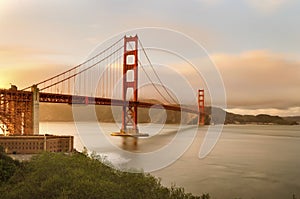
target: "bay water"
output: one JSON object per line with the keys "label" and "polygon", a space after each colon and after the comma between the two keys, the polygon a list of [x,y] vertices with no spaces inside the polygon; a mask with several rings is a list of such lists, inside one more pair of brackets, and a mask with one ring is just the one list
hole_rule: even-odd
{"label": "bay water", "polygon": [[[198,195],[205,193],[209,193],[212,198],[241,198],[245,199],[250,198],[293,198],[293,194],[300,199],[300,126],[258,125],[225,125],[221,135],[217,143],[211,152],[205,158],[199,159],[199,151],[202,144],[208,128],[207,126],[199,128],[191,128],[181,132],[184,136],[178,137],[179,141],[186,142],[186,137],[190,136],[194,136],[190,146],[186,148],[175,161],[162,167],[156,171],[152,171],[151,174],[161,179],[163,185],[170,186],[173,184],[184,187],[186,191]],[[125,153],[146,154],[163,148],[176,137],[178,125],[165,125],[163,126],[156,124],[149,125],[145,124],[140,125],[140,129],[150,134],[151,139],[147,140],[149,138],[139,140],[138,146],[133,146],[129,144],[123,146],[123,139],[119,137],[111,137],[109,133],[119,131],[118,125],[107,123],[79,123],[75,124],[71,122],[40,122],[40,132],[44,133],[62,135],[74,135],[74,147],[81,152],[85,146],[91,151],[95,151],[106,156],[107,160],[116,165],[126,163],[128,156],[124,156]],[[189,132],[198,129],[195,134]],[[149,159],[149,164],[154,161]]]}

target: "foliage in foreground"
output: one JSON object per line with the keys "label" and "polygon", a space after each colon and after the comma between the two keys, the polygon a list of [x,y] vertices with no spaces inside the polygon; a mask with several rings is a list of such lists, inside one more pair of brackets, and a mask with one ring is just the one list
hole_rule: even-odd
{"label": "foliage in foreground", "polygon": [[19,162],[14,160],[8,156],[4,153],[4,150],[2,146],[0,146],[0,186],[4,183],[8,181],[14,174],[17,169],[20,165],[20,163]]}
{"label": "foliage in foreground", "polygon": [[[137,173],[128,173],[115,170],[94,159],[89,158],[82,154],[76,154],[68,155],[53,153],[44,153],[33,157],[31,161],[22,163],[11,162],[11,158],[8,162],[14,164],[14,166],[10,165],[8,171],[9,175],[5,175],[0,180],[0,198],[50,198],[102,198],[173,198],[182,198],[186,199],[199,198],[205,197],[198,197],[185,193],[183,188],[179,188],[173,187],[169,188],[163,187],[158,179],[149,174]],[[6,168],[1,168],[1,174]],[[2,157],[6,156],[2,152]]]}

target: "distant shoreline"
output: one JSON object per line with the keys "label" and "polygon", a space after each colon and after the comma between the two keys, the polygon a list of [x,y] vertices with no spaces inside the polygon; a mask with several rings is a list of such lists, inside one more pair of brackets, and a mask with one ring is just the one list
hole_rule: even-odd
{"label": "distant shoreline", "polygon": [[[206,112],[205,121],[205,125],[214,124],[238,124],[243,125],[247,124],[258,125],[300,125],[300,116],[283,117],[277,116],[273,116],[265,114],[253,115],[243,115],[227,112],[221,108],[213,107],[205,107],[205,114]],[[198,116],[195,114],[184,114],[183,119],[181,119],[181,112],[167,111],[167,118],[165,118],[165,114],[162,112],[157,112],[154,118],[150,118],[148,110],[144,108],[138,109],[138,123],[149,123],[151,122],[161,124],[161,123],[172,124],[198,124]],[[72,107],[68,105],[56,104],[40,104],[40,122],[74,122],[73,113]],[[121,109],[116,111],[117,112],[112,113],[111,107],[107,106],[96,106],[95,110],[97,118],[95,118],[87,113],[87,114],[84,113],[84,109],[81,115],[76,114],[76,121],[88,122],[98,120],[98,122],[109,123],[115,123],[115,120],[120,123],[121,115]],[[212,111],[215,115],[211,116]]]}

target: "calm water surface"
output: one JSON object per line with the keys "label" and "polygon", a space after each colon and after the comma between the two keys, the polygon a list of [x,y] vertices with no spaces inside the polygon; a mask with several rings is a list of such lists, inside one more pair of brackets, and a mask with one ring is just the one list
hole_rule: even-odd
{"label": "calm water surface", "polygon": [[[293,193],[300,198],[300,126],[279,126],[275,125],[265,126],[246,125],[244,126],[224,126],[222,134],[217,144],[213,150],[205,159],[198,159],[199,149],[206,133],[207,127],[200,128],[193,143],[183,155],[175,162],[167,167],[151,173],[154,175],[161,178],[163,184],[169,186],[174,183],[179,186],[183,186],[185,190],[194,194],[210,193],[213,198],[235,198],[240,197],[244,199],[251,198],[292,198]],[[117,150],[114,146],[103,141],[103,139],[109,139],[116,147],[122,147],[122,142],[121,138],[110,138],[109,133],[113,131],[118,131],[118,127],[111,124],[101,124],[102,131],[105,131],[104,136],[99,130],[89,123],[80,123],[79,129],[83,128],[87,131],[80,139],[77,129],[73,123],[40,123],[41,132],[56,134],[70,134],[75,136],[75,148],[82,150],[83,146],[88,146],[96,151],[100,151],[107,155],[109,160],[115,163],[124,161],[121,154],[117,154]],[[159,134],[153,137],[151,142],[141,141],[136,149],[126,148],[126,150],[134,150],[140,152],[146,152],[161,148],[174,137],[176,130],[176,126],[167,124],[163,131]],[[153,132],[146,126],[140,126],[151,134],[161,127],[153,125]]]}

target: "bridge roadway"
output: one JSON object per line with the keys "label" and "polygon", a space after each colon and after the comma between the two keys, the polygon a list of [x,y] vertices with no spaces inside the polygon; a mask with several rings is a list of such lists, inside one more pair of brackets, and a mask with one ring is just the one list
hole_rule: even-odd
{"label": "bridge roadway", "polygon": [[[44,93],[42,92],[38,94],[40,95],[39,100],[40,102],[49,103],[56,103],[77,104],[84,104],[89,105],[87,104],[102,105],[122,106],[124,105],[124,101],[122,100],[105,98],[80,96],[68,95],[62,94]],[[198,114],[198,110],[194,110],[184,107],[173,105],[156,104],[147,102],[142,102],[126,101],[125,104],[127,105],[134,106],[136,103],[138,107],[143,108],[151,108],[149,107],[160,109],[165,108],[163,109],[177,111],[181,111],[189,113]]]}
{"label": "bridge roadway", "polygon": [[98,105],[125,106],[127,107],[136,105],[140,108],[150,108],[163,109],[175,111],[181,111],[194,114],[199,114],[198,110],[194,110],[186,107],[181,107],[178,105],[168,105],[145,102],[124,101],[122,100],[105,98],[95,97],[78,96],[63,94],[57,94],[49,93],[34,91],[24,91],[18,90],[14,87],[10,89],[0,89],[0,124],[3,124],[8,128],[4,130],[8,132],[12,135],[31,135],[39,133],[39,124],[38,120],[39,116],[39,103],[53,103],[76,104],[83,104],[87,105],[91,104]]}
{"label": "bridge roadway", "polygon": [[[154,108],[161,109],[163,108],[167,110],[180,111],[186,112],[188,113],[199,114],[199,110],[195,110],[185,107],[181,107],[177,105],[173,105],[157,104],[146,102],[140,102],[128,101],[124,102],[123,100],[95,97],[77,96],[73,95],[61,94],[48,93],[40,92],[39,95],[39,102],[50,103],[54,103],[77,104],[84,104],[89,105],[87,104],[103,105],[122,106],[124,105],[129,106],[127,105],[134,106],[136,103],[138,107],[143,108]],[[0,89],[0,99],[1,103],[0,110],[0,114],[4,117],[9,108],[4,104],[14,101],[20,106],[20,103],[27,103],[26,108],[30,112],[33,96],[32,98],[33,93],[29,91],[24,91],[8,89]]]}

